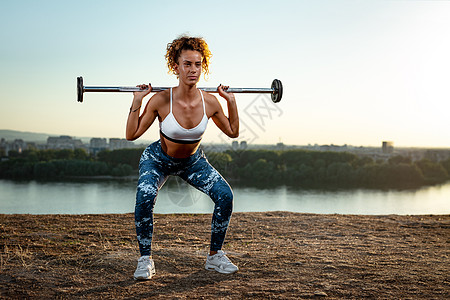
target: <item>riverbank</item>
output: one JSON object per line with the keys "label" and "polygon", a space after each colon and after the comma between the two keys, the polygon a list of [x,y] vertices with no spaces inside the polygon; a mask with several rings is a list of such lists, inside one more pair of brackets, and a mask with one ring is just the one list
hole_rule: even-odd
{"label": "riverbank", "polygon": [[203,266],[208,247],[210,219],[209,214],[156,215],[153,251],[157,274],[150,282],[135,282],[132,277],[138,255],[132,214],[102,215],[0,215],[0,293],[3,298],[149,298],[157,296],[168,299],[223,298],[231,299],[252,298],[291,299],[321,297],[332,299],[352,298],[429,299],[450,299],[450,246],[450,215],[408,216],[390,215],[386,216],[324,215],[281,212],[264,213],[234,213],[224,249],[241,270],[234,275],[225,275],[204,270]]}
{"label": "riverbank", "polygon": [[[213,151],[205,151],[209,161],[229,182],[235,182],[241,185],[257,187],[275,187],[283,185],[295,188],[314,189],[344,188],[349,189],[361,188],[380,189],[417,189],[423,187],[447,183],[450,179],[450,157],[444,160],[431,154],[419,160],[414,160],[409,156],[392,155],[381,157],[375,154],[375,157],[361,156],[348,152],[314,151],[297,149],[284,151],[274,150],[254,150],[217,152]],[[73,178],[88,177],[126,177],[132,175],[136,176],[139,162],[143,149],[131,148],[99,152],[94,158],[81,149],[69,150],[28,150],[21,153],[11,151],[7,160],[0,162],[0,178],[4,179],[27,180],[69,180]]]}

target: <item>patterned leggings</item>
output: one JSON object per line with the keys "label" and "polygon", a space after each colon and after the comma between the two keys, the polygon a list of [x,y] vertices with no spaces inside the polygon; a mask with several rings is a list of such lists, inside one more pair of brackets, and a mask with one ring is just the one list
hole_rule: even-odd
{"label": "patterned leggings", "polygon": [[216,251],[222,248],[232,211],[233,195],[231,188],[221,175],[210,165],[200,147],[196,153],[187,158],[174,158],[165,154],[161,147],[160,140],[148,146],[144,151],[139,162],[139,179],[137,187],[135,211],[135,221],[137,238],[139,245],[141,256],[147,255],[151,255],[151,246],[153,230],[153,210],[156,198],[158,192],[170,175],[177,175],[190,184],[199,190],[210,196],[215,204],[211,226],[211,239],[210,250]]}

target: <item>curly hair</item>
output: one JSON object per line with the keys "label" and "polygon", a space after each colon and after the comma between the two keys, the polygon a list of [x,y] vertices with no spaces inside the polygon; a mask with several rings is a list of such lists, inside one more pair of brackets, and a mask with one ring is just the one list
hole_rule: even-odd
{"label": "curly hair", "polygon": [[202,56],[202,72],[204,73],[205,79],[207,74],[209,74],[209,62],[212,55],[206,42],[203,38],[199,37],[182,36],[172,41],[172,42],[167,45],[167,50],[165,56],[169,70],[169,73],[177,75],[174,70],[176,64],[178,64],[178,60],[183,50],[192,50],[200,52]]}

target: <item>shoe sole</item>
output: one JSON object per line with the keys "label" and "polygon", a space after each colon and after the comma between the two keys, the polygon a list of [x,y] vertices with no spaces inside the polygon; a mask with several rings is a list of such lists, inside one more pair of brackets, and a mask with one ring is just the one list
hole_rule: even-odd
{"label": "shoe sole", "polygon": [[155,274],[151,275],[148,277],[134,277],[133,276],[134,280],[139,281],[143,281],[150,280],[153,276]]}
{"label": "shoe sole", "polygon": [[149,280],[157,273],[153,270],[151,270],[150,275],[147,277],[139,277],[133,276],[134,280],[141,281]]}
{"label": "shoe sole", "polygon": [[207,265],[206,264],[205,269],[211,271],[216,271],[222,274],[232,274],[238,271],[239,270],[231,271],[227,271],[220,268],[216,266],[211,265]]}

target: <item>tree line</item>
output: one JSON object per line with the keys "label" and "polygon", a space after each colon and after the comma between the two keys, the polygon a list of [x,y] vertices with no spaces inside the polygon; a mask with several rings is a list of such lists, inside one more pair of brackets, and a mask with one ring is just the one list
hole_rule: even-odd
{"label": "tree line", "polygon": [[133,167],[128,164],[117,162],[108,162],[98,158],[101,156],[95,157],[91,157],[84,149],[66,150],[26,150],[21,153],[14,151],[10,151],[8,160],[0,162],[0,178],[5,179],[28,180],[26,179],[49,180],[66,179],[74,177],[99,176],[130,176],[133,172]]}
{"label": "tree line", "polygon": [[[227,175],[231,178],[257,185],[276,185],[283,184],[289,186],[311,188],[414,188],[422,186],[442,183],[450,180],[450,159],[439,162],[435,162],[428,159],[413,162],[410,157],[394,156],[385,161],[376,161],[370,157],[363,157],[344,152],[327,152],[300,150],[278,151],[254,150],[252,151],[228,151],[220,155],[229,155],[228,160],[222,157],[221,161]],[[224,160],[228,162],[223,164]]]}
{"label": "tree line", "polygon": [[[376,161],[369,157],[361,157],[347,152],[325,152],[302,150],[276,151],[270,150],[255,150],[237,151],[229,150],[225,152],[216,152],[210,151],[206,153],[209,161],[227,180],[235,184],[258,186],[273,186],[284,185],[296,187],[313,188],[412,188],[446,182],[450,179],[450,159],[443,161],[435,161],[424,159],[413,162],[410,157],[394,156],[385,161]],[[21,153],[15,152],[9,152],[9,159],[0,163],[0,178],[7,179],[32,179],[51,180],[85,176],[122,176],[137,175],[138,163],[143,149],[123,149],[111,151],[107,150],[100,152],[94,158],[81,148],[74,150],[26,150]]]}

